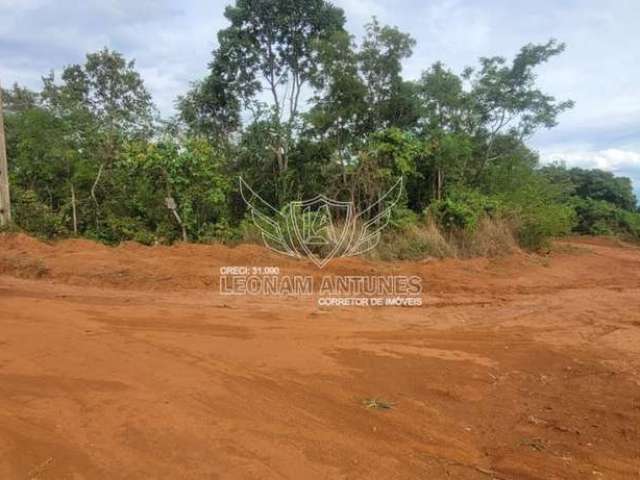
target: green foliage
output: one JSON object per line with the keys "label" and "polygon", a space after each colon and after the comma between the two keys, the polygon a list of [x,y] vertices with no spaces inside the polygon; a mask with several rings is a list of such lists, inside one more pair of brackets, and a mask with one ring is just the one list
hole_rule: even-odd
{"label": "green foliage", "polygon": [[580,233],[594,235],[611,235],[618,234],[638,240],[640,240],[640,213],[631,211],[625,210],[614,204],[604,200],[598,200],[590,198],[581,198],[577,197],[573,199],[573,204],[578,217],[578,222],[575,230]]}
{"label": "green foliage", "polygon": [[85,65],[72,65],[65,67],[61,76],[62,84],[58,83],[53,73],[43,78],[44,86],[41,96],[43,103],[59,116],[69,121],[86,124],[91,122],[93,128],[99,128],[102,133],[110,137],[135,135],[142,136],[151,134],[153,106],[150,96],[139,73],[135,69],[135,61],[127,61],[118,53],[105,48],[97,52],[87,54]]}
{"label": "green foliage", "polygon": [[500,213],[502,206],[499,200],[484,195],[476,191],[470,190],[460,190],[452,193],[448,198],[432,203],[427,212],[435,218],[438,224],[447,230],[461,229],[462,230],[474,230],[477,226],[480,219],[486,216],[493,217]]}
{"label": "green foliage", "polygon": [[540,173],[562,191],[562,200],[573,207],[577,217],[577,221],[573,231],[584,234],[599,235],[620,235],[633,239],[640,239],[640,231],[638,227],[640,219],[640,215],[637,211],[637,200],[633,191],[630,179],[623,177],[617,177],[610,173],[600,170],[588,170],[577,168],[568,169],[562,165],[552,165],[542,168]]}
{"label": "green foliage", "polygon": [[547,204],[543,203],[538,203],[537,205],[533,205],[519,209],[517,218],[519,223],[518,232],[519,243],[524,247],[533,250],[537,250],[547,246],[549,239],[566,235],[570,232],[575,223],[575,211],[568,205],[551,203]]}
{"label": "green foliage", "polygon": [[640,216],[630,180],[597,170],[568,169],[558,165],[539,168],[537,155],[525,141],[538,129],[553,127],[573,102],[554,99],[536,85],[536,69],[561,53],[565,46],[554,41],[522,47],[512,60],[500,57],[480,58],[478,67],[455,73],[439,61],[426,68],[416,82],[403,78],[403,64],[416,46],[410,35],[374,19],[365,26],[364,38],[356,39],[345,30],[345,13],[326,0],[235,0],[224,12],[229,24],[220,32],[208,75],[176,100],[180,115],[164,124],[156,121],[152,100],[133,62],[108,49],[88,54],[84,63],[65,67],[60,76],[45,75],[42,91],[35,92],[16,86],[5,92],[6,135],[16,221],[25,230],[49,238],[76,233],[110,243],[132,240],[147,244],[182,240],[205,242],[258,241],[261,237],[252,225],[235,183],[241,176],[262,198],[280,210],[290,202],[323,194],[342,201],[352,201],[361,211],[379,200],[401,178],[404,186],[379,252],[382,257],[412,259],[427,255],[483,255],[510,250],[514,237],[526,248],[542,248],[550,238],[574,231],[590,234],[617,234],[640,239]]}
{"label": "green foliage", "polygon": [[96,239],[109,243],[117,243],[125,241],[136,241],[143,244],[150,245],[155,243],[156,238],[139,219],[125,216],[119,212],[113,212],[109,211],[99,233],[94,231],[89,231],[88,235]]}
{"label": "green foliage", "polygon": [[14,221],[18,227],[34,235],[47,239],[51,239],[68,235],[68,231],[65,227],[64,215],[60,212],[54,212],[50,206],[39,200],[37,193],[32,190],[24,190],[15,187],[12,191],[12,201],[13,205]]}
{"label": "green foliage", "polygon": [[420,215],[409,208],[402,205],[397,205],[391,212],[390,223],[391,227],[397,230],[404,230],[414,226],[419,223],[420,219]]}
{"label": "green foliage", "polygon": [[411,56],[416,42],[409,34],[401,32],[398,28],[381,25],[375,17],[365,26],[366,33],[357,57],[360,69],[366,88],[365,102],[369,106],[367,118],[368,128],[372,131],[382,128],[399,127],[408,127],[415,119],[414,104],[411,99],[412,87],[401,78],[402,60]]}
{"label": "green foliage", "polygon": [[575,213],[572,206],[555,201],[557,193],[552,185],[539,176],[532,175],[527,185],[514,192],[509,192],[488,196],[473,190],[459,190],[451,192],[446,199],[432,203],[427,212],[447,231],[456,231],[475,232],[483,219],[509,219],[520,244],[527,249],[538,249],[544,247],[549,238],[567,235],[575,224]]}
{"label": "green foliage", "polygon": [[[289,151],[298,120],[301,95],[304,89],[319,83],[319,47],[343,31],[345,20],[343,11],[324,0],[237,0],[234,5],[227,6],[224,14],[230,23],[228,27],[218,32],[218,47],[211,62],[209,76],[178,102],[182,118],[192,132],[202,134],[204,129],[209,129],[218,134],[231,131],[239,125],[241,103],[259,110],[264,110],[264,98],[270,98],[270,103],[266,109],[272,128],[268,144],[274,154],[279,174],[285,175],[289,165]],[[267,97],[259,97],[262,91],[267,92]]]}
{"label": "green foliage", "polygon": [[369,148],[369,152],[378,159],[377,163],[387,174],[397,176],[404,176],[413,174],[416,170],[416,157],[420,154],[422,146],[415,136],[410,133],[394,127],[372,134]]}
{"label": "green foliage", "polygon": [[[208,241],[229,238],[226,201],[232,183],[222,172],[224,165],[224,157],[203,139],[191,139],[180,145],[169,140],[155,144],[136,142],[128,143],[119,160],[114,166],[112,177],[118,186],[124,190],[117,198],[117,204],[111,201],[109,208],[120,216],[136,220],[137,230],[143,229],[151,232],[165,242],[176,240],[180,235],[180,226],[166,205],[166,199],[170,197],[175,201],[178,213],[190,239]],[[132,230],[121,228],[121,224],[109,218],[102,227],[101,235],[105,241],[119,241],[133,238]]]}
{"label": "green foliage", "polygon": [[564,51],[565,45],[550,39],[546,44],[537,45],[531,44],[523,46],[509,66],[503,57],[484,57],[480,59],[480,68],[476,71],[470,68],[464,73],[464,77],[472,81],[473,87],[471,94],[473,106],[478,113],[490,137],[507,128],[521,138],[530,135],[539,127],[549,128],[556,125],[558,113],[573,107],[573,101],[556,102],[554,98],[535,88],[535,68]]}
{"label": "green foliage", "polygon": [[611,172],[607,172],[597,169],[588,170],[579,168],[568,169],[562,165],[552,165],[542,169],[543,174],[557,183],[563,183],[568,193],[584,199],[602,200],[610,203],[622,209],[632,211],[636,209],[637,199],[633,191],[631,180],[626,177],[616,177]]}
{"label": "green foliage", "polygon": [[509,190],[499,195],[506,208],[514,218],[518,226],[517,233],[521,245],[530,249],[539,249],[547,246],[548,240],[553,237],[558,237],[570,233],[576,222],[575,212],[571,205],[562,202],[562,187],[553,183],[534,170],[523,179],[527,182],[519,186],[514,190]]}
{"label": "green foliage", "polygon": [[626,210],[619,210],[617,214],[618,224],[624,233],[626,237],[637,242],[640,241],[640,212],[634,212]]}

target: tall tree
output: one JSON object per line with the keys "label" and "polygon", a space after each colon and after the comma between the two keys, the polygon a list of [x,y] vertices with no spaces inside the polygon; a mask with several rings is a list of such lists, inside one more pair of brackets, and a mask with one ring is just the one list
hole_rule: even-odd
{"label": "tall tree", "polygon": [[361,46],[358,58],[362,75],[367,88],[366,102],[369,106],[369,128],[373,131],[391,127],[404,127],[407,123],[407,115],[411,118],[411,104],[410,99],[412,95],[411,86],[401,78],[402,61],[411,56],[415,41],[410,35],[400,31],[395,27],[383,25],[374,17],[372,21],[366,25],[366,34]]}
{"label": "tall tree", "polygon": [[330,41],[321,43],[319,51],[320,68],[318,79],[318,88],[313,105],[305,118],[308,126],[307,134],[329,147],[339,165],[343,187],[347,185],[347,167],[355,153],[355,149],[363,144],[364,136],[367,132],[368,105],[366,101],[367,89],[359,74],[357,53],[351,37],[345,32],[339,32]]}
{"label": "tall tree", "polygon": [[224,78],[221,64],[213,64],[211,74],[202,81],[194,83],[190,91],[176,100],[180,118],[191,133],[203,136],[217,142],[225,142],[240,127],[241,100],[237,94]]}
{"label": "tall tree", "polygon": [[[214,53],[210,76],[206,83],[209,93],[214,89],[226,89],[243,100],[246,107],[256,101],[270,98],[269,104],[273,129],[272,141],[270,146],[277,163],[278,170],[281,174],[288,169],[288,152],[299,114],[300,104],[304,89],[316,83],[318,42],[328,39],[336,32],[343,30],[345,19],[343,11],[324,0],[237,0],[235,4],[226,8],[225,16],[232,24],[218,33],[219,47]],[[221,105],[219,96],[211,95],[204,100],[211,102],[210,111],[218,111]]]}
{"label": "tall tree", "polygon": [[44,88],[41,96],[45,107],[64,122],[69,141],[73,143],[75,154],[92,160],[95,167],[95,176],[90,192],[95,208],[95,217],[96,229],[100,228],[100,202],[98,188],[104,175],[108,175],[109,171],[117,157],[122,142],[128,138],[148,138],[152,133],[154,108],[149,94],[140,75],[136,70],[134,61],[126,61],[122,55],[106,48],[98,52],[88,54],[84,65],[70,65],[63,70],[59,84],[53,73],[44,78]]}
{"label": "tall tree", "polygon": [[[472,149],[472,142],[465,127],[470,115],[470,101],[468,93],[464,91],[462,78],[446,69],[442,63],[436,62],[429,70],[425,71],[415,85],[416,95],[419,103],[417,129],[425,143],[425,150],[418,168],[422,180],[426,180],[430,186],[431,198],[439,200],[443,197],[445,182],[451,179],[458,181],[464,177],[466,168],[471,159]],[[417,206],[424,207],[426,189],[415,188]]]}
{"label": "tall tree", "polygon": [[490,162],[501,158],[504,152],[496,152],[496,140],[502,135],[509,134],[523,141],[541,127],[551,128],[557,124],[557,118],[560,113],[573,107],[574,101],[559,101],[535,87],[535,68],[564,51],[565,45],[552,39],[544,44],[530,44],[523,46],[509,66],[503,57],[480,58],[480,70],[467,69],[464,74],[465,78],[471,81],[472,89],[470,93],[474,103],[474,109],[476,116],[475,133],[484,140],[486,145],[475,175],[480,176]]}

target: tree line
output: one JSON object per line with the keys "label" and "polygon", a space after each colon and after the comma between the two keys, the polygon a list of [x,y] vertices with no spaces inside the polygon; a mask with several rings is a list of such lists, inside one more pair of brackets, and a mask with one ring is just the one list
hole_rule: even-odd
{"label": "tree line", "polygon": [[[568,169],[562,165],[540,166],[537,154],[526,142],[538,129],[555,127],[560,114],[573,106],[572,100],[557,100],[537,87],[536,68],[564,52],[564,43],[525,44],[513,58],[487,57],[458,73],[439,61],[427,66],[417,80],[403,77],[403,66],[417,43],[410,35],[373,18],[366,26],[363,38],[357,39],[345,29],[345,12],[324,0],[237,0],[224,11],[229,26],[220,31],[207,76],[194,82],[188,91],[176,99],[176,116],[161,118],[133,61],[108,48],[87,55],[84,63],[64,67],[59,76],[48,73],[39,92],[16,85],[3,92],[14,220],[21,229],[48,238],[80,235],[110,243],[133,240],[149,244],[184,239],[201,242],[242,240],[252,236],[246,210],[235,181],[240,175],[263,198],[276,207],[320,193],[364,207],[377,199],[402,176],[406,188],[392,218],[393,229],[403,235],[430,223],[447,235],[461,238],[476,231],[483,220],[503,221],[520,244],[537,249],[550,237],[569,233],[614,234],[640,239],[640,216],[630,180],[597,170]],[[428,254],[430,246],[425,241],[399,256]]]}

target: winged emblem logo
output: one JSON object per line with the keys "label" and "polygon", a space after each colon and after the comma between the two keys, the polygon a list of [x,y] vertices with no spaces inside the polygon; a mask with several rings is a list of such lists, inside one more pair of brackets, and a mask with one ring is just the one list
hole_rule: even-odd
{"label": "winged emblem logo", "polygon": [[265,245],[272,250],[281,254],[293,257],[310,259],[317,267],[322,268],[334,258],[361,255],[376,247],[380,239],[382,230],[388,225],[393,207],[398,203],[402,189],[402,178],[398,179],[394,185],[373,204],[361,211],[357,211],[353,202],[337,201],[322,194],[305,201],[292,201],[279,211],[259,196],[244,180],[240,178],[240,192],[250,212],[254,224],[260,231]]}

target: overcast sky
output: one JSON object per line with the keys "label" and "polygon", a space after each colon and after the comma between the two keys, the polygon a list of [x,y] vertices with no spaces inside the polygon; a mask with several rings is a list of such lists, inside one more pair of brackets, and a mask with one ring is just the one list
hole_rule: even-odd
{"label": "overcast sky", "polygon": [[[543,42],[552,37],[567,43],[567,51],[539,70],[539,83],[544,90],[560,99],[573,99],[577,103],[573,111],[562,114],[559,127],[537,134],[531,141],[544,161],[563,160],[569,165],[601,168],[632,177],[636,190],[640,194],[640,0],[524,0],[335,0],[345,11],[350,31],[359,37],[366,22],[375,14],[382,23],[395,25],[418,40],[413,56],[406,64],[405,77],[414,78],[439,59],[458,72],[465,66],[475,64],[478,57],[497,55],[511,57],[527,42]],[[83,0],[0,0],[0,81],[5,87],[15,82],[37,89],[41,87],[41,76],[68,64],[83,62],[85,53],[107,46],[134,59],[161,113],[172,114],[174,97],[187,90],[190,82],[203,77],[216,44],[216,32],[227,24],[222,14],[227,1],[209,0]]]}

